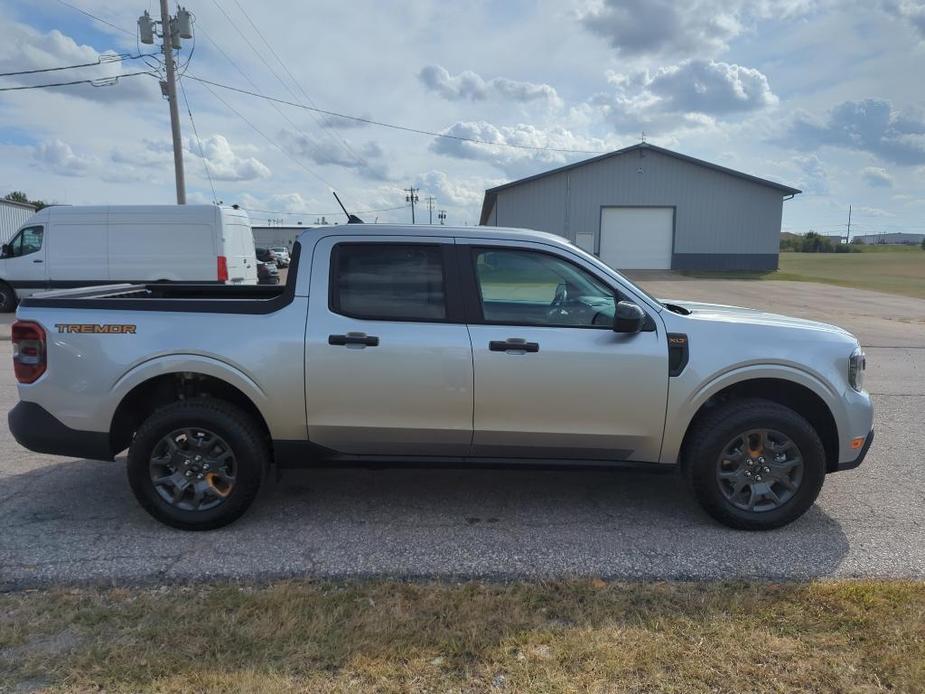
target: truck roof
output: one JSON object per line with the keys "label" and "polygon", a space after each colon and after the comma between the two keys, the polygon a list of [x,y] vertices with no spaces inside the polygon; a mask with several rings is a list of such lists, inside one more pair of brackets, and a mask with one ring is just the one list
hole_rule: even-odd
{"label": "truck roof", "polygon": [[325,236],[334,235],[391,235],[433,237],[457,237],[495,239],[528,240],[551,242],[557,245],[567,245],[568,241],[562,237],[551,233],[528,229],[505,227],[473,226],[371,224],[345,224],[341,225],[308,226],[298,237],[316,235],[322,231]]}

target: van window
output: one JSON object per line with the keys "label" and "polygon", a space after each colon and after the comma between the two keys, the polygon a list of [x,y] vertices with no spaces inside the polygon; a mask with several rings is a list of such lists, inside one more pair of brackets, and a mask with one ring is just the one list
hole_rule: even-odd
{"label": "van window", "polygon": [[8,257],[14,257],[26,255],[37,252],[41,249],[43,241],[43,226],[24,227],[9,243],[10,251]]}

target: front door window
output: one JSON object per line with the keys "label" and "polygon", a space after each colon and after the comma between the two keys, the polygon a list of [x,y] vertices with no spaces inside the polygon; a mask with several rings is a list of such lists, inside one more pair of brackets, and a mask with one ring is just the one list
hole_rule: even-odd
{"label": "front door window", "polygon": [[32,254],[41,250],[43,239],[43,227],[39,226],[23,228],[11,241],[8,245],[9,249],[7,257],[15,257]]}

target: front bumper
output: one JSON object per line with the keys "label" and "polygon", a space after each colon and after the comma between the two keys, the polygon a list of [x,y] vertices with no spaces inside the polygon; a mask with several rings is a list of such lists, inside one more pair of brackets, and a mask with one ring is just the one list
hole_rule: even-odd
{"label": "front bumper", "polygon": [[8,423],[10,431],[18,443],[31,451],[48,454],[100,460],[113,460],[114,456],[111,447],[108,432],[77,431],[68,427],[37,403],[21,401],[8,413]]}
{"label": "front bumper", "polygon": [[874,430],[872,429],[867,436],[864,444],[859,454],[855,460],[848,462],[839,463],[831,472],[836,472],[850,470],[859,467],[865,458],[874,440]]}

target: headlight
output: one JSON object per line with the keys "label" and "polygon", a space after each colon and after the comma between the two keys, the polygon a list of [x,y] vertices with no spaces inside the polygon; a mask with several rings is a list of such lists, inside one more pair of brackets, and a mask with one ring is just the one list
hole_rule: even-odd
{"label": "headlight", "polygon": [[864,353],[859,346],[849,357],[848,378],[849,383],[853,389],[859,392],[863,391],[864,377],[864,373],[866,369],[866,358]]}

